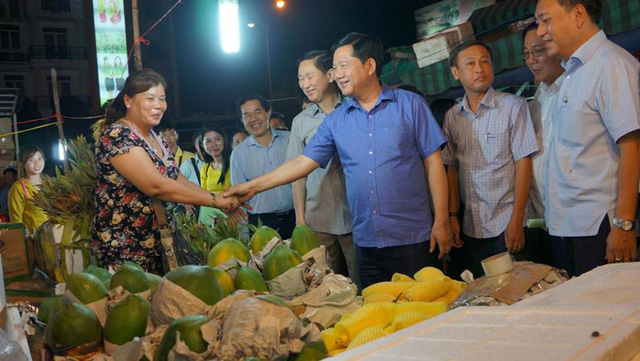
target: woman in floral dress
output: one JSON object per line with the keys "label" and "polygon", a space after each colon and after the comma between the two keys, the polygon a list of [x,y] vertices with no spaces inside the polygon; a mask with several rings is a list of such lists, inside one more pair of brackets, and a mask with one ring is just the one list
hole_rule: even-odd
{"label": "woman in floral dress", "polygon": [[[97,185],[95,197],[97,208],[92,227],[92,248],[100,266],[106,268],[120,264],[126,260],[140,264],[146,271],[159,274],[162,266],[159,229],[153,203],[154,198],[161,200],[166,208],[166,202],[172,202],[217,207],[229,212],[236,218],[245,216],[238,208],[242,202],[237,198],[227,198],[212,194],[185,179],[180,173],[171,154],[152,128],[158,125],[167,107],[164,78],[154,71],[144,69],[133,73],[127,79],[123,89],[107,108],[105,119],[96,124],[96,165]],[[176,228],[170,212],[166,212],[169,226]]]}

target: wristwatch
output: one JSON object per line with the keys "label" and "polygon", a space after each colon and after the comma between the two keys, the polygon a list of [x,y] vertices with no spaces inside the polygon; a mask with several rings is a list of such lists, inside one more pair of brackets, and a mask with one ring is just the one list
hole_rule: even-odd
{"label": "wristwatch", "polygon": [[634,221],[626,219],[621,219],[614,217],[613,220],[613,225],[619,228],[624,231],[629,231],[633,230],[635,226]]}

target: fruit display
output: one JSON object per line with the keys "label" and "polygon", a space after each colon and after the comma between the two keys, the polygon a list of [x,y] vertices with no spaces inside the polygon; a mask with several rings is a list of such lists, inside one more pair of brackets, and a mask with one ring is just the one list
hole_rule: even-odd
{"label": "fruit display", "polygon": [[329,354],[334,355],[344,351],[364,344],[438,315],[447,311],[447,307],[454,301],[466,286],[464,282],[455,281],[447,277],[438,269],[431,267],[425,267],[414,274],[413,278],[399,273],[394,274],[391,281],[376,283],[362,290],[362,295],[364,299],[363,306],[351,314],[345,316],[332,327],[322,331],[322,337]]}
{"label": "fruit display", "polygon": [[[204,359],[243,359],[248,356],[266,360],[320,360],[328,355],[319,326],[311,318],[302,320],[305,309],[299,301],[294,308],[289,302],[292,298],[283,299],[273,287],[285,287],[292,278],[302,283],[304,292],[314,290],[323,297],[331,297],[336,288],[345,285],[353,294],[346,297],[351,303],[348,313],[360,307],[361,298],[356,296],[357,287],[347,278],[334,274],[328,269],[317,270],[318,265],[326,264],[324,247],[317,247],[317,241],[305,228],[298,228],[295,241],[282,241],[274,230],[264,226],[257,229],[261,232],[254,240],[255,245],[260,244],[259,256],[262,262],[254,262],[253,252],[238,240],[229,238],[219,242],[209,252],[209,265],[188,265],[172,270],[163,277],[147,273],[136,263],[126,262],[110,272],[93,265],[81,273],[72,274],[66,284],[65,296],[52,298],[43,303],[38,316],[39,320],[47,323],[46,341],[55,352],[63,349],[80,354],[90,344],[92,352],[103,352],[108,355],[138,349],[141,354],[128,354],[126,359],[137,360]],[[355,317],[343,325],[342,338],[344,344],[365,330]],[[306,307],[314,314],[340,312],[340,307],[333,304],[324,311],[317,298],[311,297],[316,308]],[[414,319],[399,319],[392,327],[401,327]],[[143,347],[130,347],[130,343],[142,343]],[[392,324],[393,318],[388,315],[387,323]],[[340,319],[341,313],[330,324]],[[386,307],[382,303],[374,307]],[[98,303],[103,309],[95,308]]]}

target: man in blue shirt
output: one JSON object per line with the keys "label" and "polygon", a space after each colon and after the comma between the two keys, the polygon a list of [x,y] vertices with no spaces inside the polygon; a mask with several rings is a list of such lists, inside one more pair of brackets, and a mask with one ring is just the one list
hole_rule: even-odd
{"label": "man in blue shirt", "polygon": [[[235,186],[224,195],[238,194],[245,199],[255,194],[306,176],[319,166],[325,167],[336,153],[343,165],[346,180],[347,196],[353,217],[353,239],[356,246],[356,255],[362,288],[380,281],[389,281],[394,272],[412,275],[426,265],[441,266],[439,259],[451,249],[451,234],[447,217],[448,207],[447,184],[440,148],[446,141],[424,99],[407,91],[390,89],[379,81],[384,54],[382,42],[368,35],[351,32],[333,47],[333,75],[340,89],[350,100],[327,116],[302,154],[272,172],[247,183]],[[431,200],[434,207],[432,217]]]}
{"label": "man in blue shirt", "polygon": [[579,275],[607,262],[631,262],[637,260],[637,247],[635,235],[635,217],[638,201],[638,186],[640,170],[640,63],[629,53],[609,40],[597,24],[602,8],[602,2],[598,0],[539,0],[536,7],[537,33],[543,39],[548,55],[559,57],[565,70],[552,117],[553,128],[550,142],[545,204],[546,220],[552,240],[553,253],[556,263],[567,270],[570,275]]}
{"label": "man in blue shirt", "polygon": [[[289,139],[290,132],[274,129],[269,126],[271,110],[270,102],[262,97],[256,95],[242,98],[238,101],[238,112],[245,128],[251,135],[233,150],[231,158],[231,181],[233,185],[249,181],[271,171],[284,163]],[[285,184],[256,196],[249,203],[252,208],[249,212],[249,223],[256,225],[259,219],[266,225],[277,230],[284,239],[290,238],[295,224],[295,214],[293,202],[291,185]]]}

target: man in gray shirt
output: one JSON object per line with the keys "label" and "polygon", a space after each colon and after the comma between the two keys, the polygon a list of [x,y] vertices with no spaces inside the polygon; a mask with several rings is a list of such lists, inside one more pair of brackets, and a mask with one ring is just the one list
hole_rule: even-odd
{"label": "man in gray shirt", "polygon": [[[316,232],[319,242],[327,247],[332,269],[349,277],[357,283],[359,282],[352,235],[352,218],[347,201],[344,175],[340,160],[335,156],[324,169],[318,168],[307,176],[293,183],[293,196],[296,213],[296,224],[306,225]],[[306,146],[316,133],[318,127],[329,113],[342,104],[343,100],[334,82],[331,73],[333,58],[328,51],[309,51],[298,62],[298,79],[300,88],[309,99],[313,103],[294,118],[287,153],[287,161],[300,156]]]}
{"label": "man in gray shirt", "polygon": [[[444,129],[448,142],[443,153],[443,160],[448,166],[450,220],[455,242],[460,249],[451,253],[454,268],[461,265],[460,270],[469,269],[477,278],[483,274],[480,262],[485,258],[504,251],[514,254],[518,260],[529,258],[530,249],[524,249],[524,213],[531,181],[532,163],[530,156],[539,149],[526,100],[513,95],[499,92],[490,87],[493,80],[491,48],[478,41],[459,44],[452,52],[450,59],[452,73],[465,89],[465,95],[461,103],[453,107],[445,116]],[[465,207],[461,240],[457,214],[460,200]]]}

